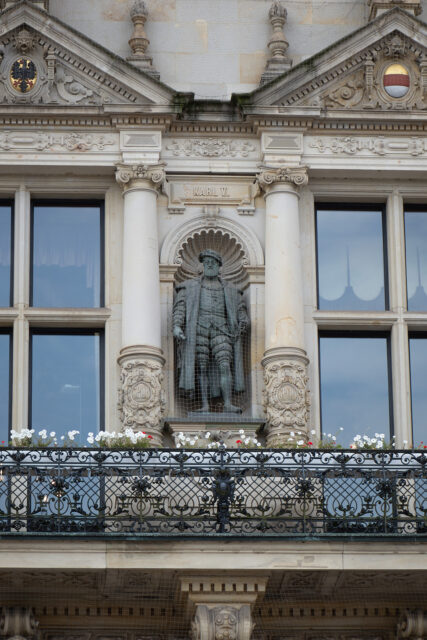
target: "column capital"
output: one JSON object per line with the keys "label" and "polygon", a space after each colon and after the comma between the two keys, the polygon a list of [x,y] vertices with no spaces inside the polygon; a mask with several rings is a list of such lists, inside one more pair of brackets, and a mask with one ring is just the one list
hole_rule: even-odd
{"label": "column capital", "polygon": [[299,187],[304,186],[308,184],[308,174],[306,166],[288,167],[271,167],[262,165],[259,172],[256,177],[257,182],[260,188],[268,195],[272,190],[277,191],[281,191],[280,187],[287,191],[291,190],[295,190]]}
{"label": "column capital", "polygon": [[397,626],[397,639],[420,640],[427,636],[427,615],[423,610],[419,609],[418,610],[412,611],[407,610],[400,619]]}
{"label": "column capital", "polygon": [[142,190],[152,190],[159,191],[162,187],[166,179],[164,164],[151,165],[145,164],[116,164],[116,180],[125,192],[135,189]]}

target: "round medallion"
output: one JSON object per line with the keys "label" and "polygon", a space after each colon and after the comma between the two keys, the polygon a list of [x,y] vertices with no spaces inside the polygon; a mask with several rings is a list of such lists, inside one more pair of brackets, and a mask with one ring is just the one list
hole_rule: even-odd
{"label": "round medallion", "polygon": [[25,57],[21,57],[13,63],[10,72],[10,82],[15,90],[20,93],[28,93],[33,89],[37,81],[37,68],[31,59]]}
{"label": "round medallion", "polygon": [[150,385],[145,382],[141,381],[132,387],[131,392],[131,397],[133,402],[137,405],[143,404],[150,399],[151,395],[151,389]]}
{"label": "round medallion", "polygon": [[402,98],[408,93],[410,86],[410,79],[408,71],[402,64],[391,64],[385,70],[383,78],[383,86],[388,95],[393,98]]}

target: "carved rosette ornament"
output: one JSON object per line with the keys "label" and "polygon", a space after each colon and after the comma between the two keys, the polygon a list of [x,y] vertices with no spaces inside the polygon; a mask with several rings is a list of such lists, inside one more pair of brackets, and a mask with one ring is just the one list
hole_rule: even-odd
{"label": "carved rosette ornament", "polygon": [[160,428],[165,409],[165,395],[162,388],[163,378],[163,371],[161,363],[150,359],[142,359],[123,363],[120,380],[121,384],[118,404],[122,422],[124,428],[130,428],[136,431],[144,431],[153,437],[153,444],[161,445]]}
{"label": "carved rosette ornament", "polygon": [[9,640],[35,639],[37,636],[37,632],[39,624],[35,619],[31,608],[15,607],[3,609],[3,614],[0,619],[0,636]]}
{"label": "carved rosette ornament", "polygon": [[306,425],[308,421],[310,404],[309,392],[307,388],[308,377],[306,363],[288,359],[267,362],[264,367],[264,381],[265,385],[263,403],[267,418],[268,429],[267,444],[271,446],[281,442],[296,430],[305,433]]}
{"label": "carved rosette ornament", "polygon": [[165,170],[163,164],[155,165],[130,165],[120,164],[116,166],[116,180],[121,187],[126,191],[133,188],[149,188],[158,191],[161,189],[165,181]]}
{"label": "carved rosette ornament", "polygon": [[234,606],[229,606],[223,605],[211,608],[207,605],[198,605],[191,629],[191,634],[192,640],[250,640],[254,625],[252,621],[251,610],[250,605]]}
{"label": "carved rosette ornament", "polygon": [[257,183],[262,190],[266,192],[271,188],[277,185],[286,185],[292,188],[302,187],[308,184],[308,178],[307,167],[284,167],[276,168],[264,166],[260,167],[260,173],[257,174]]}

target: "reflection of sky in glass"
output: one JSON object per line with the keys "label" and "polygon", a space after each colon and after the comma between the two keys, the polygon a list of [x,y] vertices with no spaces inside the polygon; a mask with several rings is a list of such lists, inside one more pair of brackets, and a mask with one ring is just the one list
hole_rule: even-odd
{"label": "reflection of sky in glass", "polygon": [[319,277],[319,309],[348,310],[380,310],[385,308],[384,287],[384,268],[382,226],[382,212],[376,211],[317,210],[318,279]]}
{"label": "reflection of sky in glass", "polygon": [[0,206],[0,307],[10,307],[10,283],[11,275],[10,271],[11,259],[11,206]]}
{"label": "reflection of sky in glass", "polygon": [[9,395],[10,389],[9,385],[10,347],[10,336],[5,334],[0,334],[0,444],[2,441],[9,442]]}
{"label": "reflection of sky in glass", "polygon": [[91,307],[100,306],[100,207],[34,206],[33,275],[33,305],[39,307]]}
{"label": "reflection of sky in glass", "polygon": [[407,284],[408,310],[413,311],[427,310],[427,293],[426,289],[427,281],[427,212],[418,212],[405,212],[405,219],[406,258]]}
{"label": "reflection of sky in glass", "polygon": [[415,338],[410,340],[411,387],[412,405],[413,443],[417,445],[423,440],[427,445],[427,347],[427,339]]}
{"label": "reflection of sky in glass", "polygon": [[[373,437],[376,432],[384,433],[388,440],[390,433],[389,396],[387,354],[387,340],[383,338],[347,338],[321,337],[320,344],[322,431],[337,436],[337,441],[346,446],[350,444],[354,436],[366,434]],[[343,431],[338,430],[343,427]]]}
{"label": "reflection of sky in glass", "polygon": [[52,430],[61,435],[72,429],[78,429],[82,434],[80,438],[81,444],[85,444],[87,432],[98,432],[100,425],[100,335],[57,335],[34,334],[32,338],[32,428]]}

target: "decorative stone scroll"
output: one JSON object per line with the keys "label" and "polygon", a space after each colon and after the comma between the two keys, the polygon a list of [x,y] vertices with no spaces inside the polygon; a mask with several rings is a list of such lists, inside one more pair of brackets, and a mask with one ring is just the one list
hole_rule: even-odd
{"label": "decorative stone scroll", "polygon": [[280,442],[293,431],[300,429],[304,431],[309,417],[310,400],[307,385],[308,380],[306,363],[291,359],[280,359],[264,363],[264,379],[265,383],[264,398],[264,406],[269,427],[268,438],[269,447]]}
{"label": "decorative stone scroll", "polygon": [[301,187],[308,184],[308,178],[307,167],[284,167],[276,168],[263,166],[259,168],[261,172],[257,174],[257,181],[261,189],[265,191],[275,184],[287,184],[294,187]]}
{"label": "decorative stone scroll", "polygon": [[129,427],[137,431],[142,430],[153,436],[153,444],[161,444],[160,427],[165,409],[165,395],[162,388],[163,376],[162,363],[147,358],[140,360],[128,361],[122,364],[122,368],[120,381],[121,385],[118,404],[124,429]]}
{"label": "decorative stone scroll", "polygon": [[119,185],[126,191],[135,186],[141,188],[145,187],[157,190],[161,189],[165,181],[165,172],[163,164],[155,165],[133,165],[117,164],[116,179]]}
{"label": "decorative stone scroll", "polygon": [[3,614],[0,619],[0,636],[6,638],[6,640],[21,640],[24,638],[29,640],[37,638],[37,632],[39,624],[35,619],[32,611],[30,608],[12,607],[5,609]]}
{"label": "decorative stone scroll", "polygon": [[397,626],[397,637],[399,640],[403,639],[420,640],[427,637],[427,612],[420,610],[416,610],[412,612],[407,610],[401,618]]}

